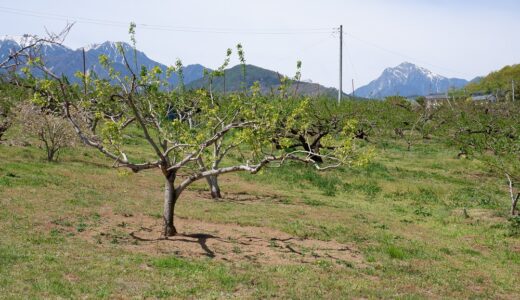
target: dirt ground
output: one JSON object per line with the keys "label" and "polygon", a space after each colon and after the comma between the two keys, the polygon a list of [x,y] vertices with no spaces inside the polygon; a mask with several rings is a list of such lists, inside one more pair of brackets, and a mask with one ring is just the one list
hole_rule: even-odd
{"label": "dirt ground", "polygon": [[300,239],[274,229],[263,227],[242,226],[234,224],[220,224],[188,219],[176,218],[176,226],[179,231],[178,235],[165,239],[161,237],[162,227],[162,220],[141,214],[129,215],[120,215],[113,212],[111,208],[105,207],[99,213],[101,217],[97,224],[78,234],[80,238],[96,244],[100,247],[111,247],[115,245],[129,251],[154,255],[173,255],[192,259],[207,258],[234,263],[249,262],[264,264],[281,265],[303,263],[311,263],[319,261],[328,261],[336,265],[363,267],[363,259],[361,253],[352,245],[341,244],[334,241],[324,241],[309,239]]}

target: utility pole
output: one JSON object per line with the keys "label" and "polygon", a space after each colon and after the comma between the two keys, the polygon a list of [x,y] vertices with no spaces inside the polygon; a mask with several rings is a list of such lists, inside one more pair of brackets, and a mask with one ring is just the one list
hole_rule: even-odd
{"label": "utility pole", "polygon": [[352,97],[355,98],[355,92],[354,79],[352,79]]}
{"label": "utility pole", "polygon": [[340,25],[339,30],[340,45],[339,52],[339,82],[338,99],[338,103],[340,103],[342,98],[342,85],[343,79],[342,81],[343,71],[343,27],[344,26]]}
{"label": "utility pole", "polygon": [[84,90],[84,94],[87,95],[87,87],[86,70],[86,61],[85,50],[86,49],[82,48],[82,52],[83,66],[83,78]]}

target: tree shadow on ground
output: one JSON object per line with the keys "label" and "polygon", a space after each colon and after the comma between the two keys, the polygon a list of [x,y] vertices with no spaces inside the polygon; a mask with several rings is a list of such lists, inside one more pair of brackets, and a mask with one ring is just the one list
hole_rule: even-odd
{"label": "tree shadow on ground", "polygon": [[207,244],[208,239],[220,239],[219,237],[209,234],[202,233],[186,234],[179,234],[175,236],[168,238],[161,237],[154,239],[150,239],[138,237],[135,233],[131,231],[130,236],[136,240],[143,242],[165,241],[176,242],[197,243],[200,245],[201,249],[205,251],[205,255],[211,258],[215,258],[215,252],[210,249]]}

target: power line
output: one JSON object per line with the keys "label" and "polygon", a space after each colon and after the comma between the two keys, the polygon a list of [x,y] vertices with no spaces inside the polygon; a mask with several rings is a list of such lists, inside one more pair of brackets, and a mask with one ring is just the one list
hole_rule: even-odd
{"label": "power line", "polygon": [[344,34],[358,41],[388,53],[408,59],[412,61],[440,69],[443,69],[460,75],[464,75],[463,74],[456,70],[449,68],[430,63],[426,61],[418,59],[415,58],[397,51],[389,49],[372,42],[363,39],[355,36],[349,33]]}
{"label": "power line", "polygon": [[[339,28],[326,27],[316,28],[274,28],[248,29],[226,28],[193,27],[189,26],[175,26],[141,23],[137,23],[140,29],[146,30],[206,34],[240,34],[269,36],[300,35],[324,35],[322,34],[333,35],[339,33]],[[18,15],[46,19],[71,22],[72,21],[78,23],[113,27],[128,28],[130,22],[116,21],[112,20],[89,18],[49,13],[40,12],[0,6],[0,13]],[[462,75],[461,73],[455,70],[426,62],[396,51],[387,48],[377,44],[355,36],[350,33],[344,32],[346,36],[385,52],[433,67],[450,71]],[[357,76],[357,72],[349,49],[345,48],[347,56],[355,76]],[[326,38],[305,48],[302,52],[321,44]],[[343,79],[340,79],[340,86]]]}
{"label": "power line", "polygon": [[[296,54],[297,55],[302,55],[314,48],[332,40],[331,36],[327,36],[327,37],[321,39],[307,45],[297,48],[299,49]],[[295,55],[289,55],[291,56],[278,57],[274,57],[274,61],[286,61],[290,59],[294,59]]]}
{"label": "power line", "polygon": [[[197,33],[220,34],[246,34],[269,35],[287,35],[310,34],[331,34],[334,28],[321,28],[275,29],[247,29],[219,28],[189,27],[162,25],[139,23],[137,25],[142,29],[151,30],[177,32]],[[26,10],[17,9],[0,6],[0,12],[10,14],[65,21],[73,21],[79,23],[117,27],[128,27],[131,22],[114,21],[110,20],[68,16],[57,14],[44,13]]]}
{"label": "power line", "polygon": [[353,77],[354,78],[358,77],[357,69],[355,68],[354,63],[353,57],[350,52],[349,49],[348,43],[346,43],[344,47],[347,55],[346,55],[352,69]]}

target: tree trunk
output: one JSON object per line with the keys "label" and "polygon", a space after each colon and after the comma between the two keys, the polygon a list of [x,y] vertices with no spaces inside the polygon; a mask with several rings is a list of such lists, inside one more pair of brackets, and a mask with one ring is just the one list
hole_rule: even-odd
{"label": "tree trunk", "polygon": [[319,163],[323,163],[323,160],[321,156],[319,155],[320,145],[319,141],[314,145],[314,149],[311,149],[311,147],[307,142],[307,141],[303,135],[300,135],[299,137],[299,141],[300,141],[304,150],[310,153],[314,153],[310,155],[310,157],[314,162]]}
{"label": "tree trunk", "polygon": [[0,141],[1,141],[3,136],[8,129],[9,129],[12,124],[11,120],[9,119],[5,113],[4,114],[0,108]]}
{"label": "tree trunk", "polygon": [[56,160],[55,159],[56,154],[59,150],[52,148],[48,148],[47,151],[47,160],[48,162],[52,162]]}
{"label": "tree trunk", "polygon": [[508,180],[509,186],[509,191],[511,199],[511,210],[510,212],[512,216],[515,216],[516,214],[516,207],[518,202],[520,198],[520,192],[517,192],[516,196],[515,197],[514,190],[513,181],[508,173],[505,173],[506,176]]}
{"label": "tree trunk", "polygon": [[10,125],[10,123],[6,122],[2,123],[0,123],[0,141],[1,141],[4,134],[6,132]]}
{"label": "tree trunk", "polygon": [[[206,177],[207,182],[210,188],[211,195],[212,199],[220,199],[222,198],[219,185],[218,184],[218,180],[216,175],[214,175]],[[204,164],[202,160],[202,159],[199,158],[197,162],[199,166],[200,171],[206,171],[207,169]]]}
{"label": "tree trunk", "polygon": [[174,225],[174,209],[178,196],[174,186],[174,176],[168,176],[171,178],[166,178],[165,186],[164,203],[164,213],[163,217],[164,221],[164,237],[168,238],[167,237],[176,235],[177,233],[176,229]]}
{"label": "tree trunk", "polygon": [[220,199],[222,198],[220,188],[218,184],[218,180],[217,176],[213,175],[214,176],[208,176],[207,178],[208,186],[209,184],[212,199]]}
{"label": "tree trunk", "polygon": [[520,191],[518,194],[517,192],[516,198],[513,199],[511,209],[511,215],[514,216],[517,214],[516,209],[518,202],[520,199]]}

